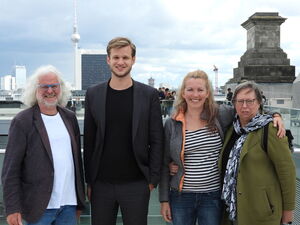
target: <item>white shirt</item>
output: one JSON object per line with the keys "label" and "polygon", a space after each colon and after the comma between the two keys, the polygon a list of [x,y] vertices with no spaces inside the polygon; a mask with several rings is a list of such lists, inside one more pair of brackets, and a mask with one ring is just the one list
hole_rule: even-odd
{"label": "white shirt", "polygon": [[41,114],[44,124],[46,128],[50,144],[53,159],[54,169],[54,180],[53,187],[50,200],[48,204],[47,209],[59,208],[65,205],[77,205],[76,193],[75,188],[75,177],[73,157],[70,137],[65,125],[59,113],[53,116],[49,116]]}

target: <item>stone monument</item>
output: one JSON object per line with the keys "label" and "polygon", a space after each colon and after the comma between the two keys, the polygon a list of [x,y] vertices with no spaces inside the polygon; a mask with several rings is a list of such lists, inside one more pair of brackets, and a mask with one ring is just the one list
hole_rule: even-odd
{"label": "stone monument", "polygon": [[242,79],[253,80],[258,83],[279,83],[277,82],[292,83],[295,79],[295,66],[290,66],[290,61],[287,57],[287,55],[280,47],[280,25],[287,19],[278,15],[278,13],[268,12],[269,13],[262,12],[253,14],[248,20],[241,24],[247,31],[247,50],[241,58],[237,68],[234,69],[234,78],[229,81],[231,83],[239,83]]}
{"label": "stone monument", "polygon": [[[281,17],[277,12],[258,12],[250,16],[248,20],[241,24],[247,31],[247,49],[238,63],[238,68],[234,68],[233,72],[234,74],[233,78],[226,83],[226,88],[231,87],[234,91],[234,87],[243,80],[252,80],[259,84],[260,88],[264,91],[264,93],[269,100],[273,99],[278,102],[285,102],[283,101],[277,101],[278,99],[285,100],[286,103],[291,101],[291,90],[293,82],[295,79],[295,66],[290,65],[290,61],[287,57],[287,54],[280,48],[280,25],[285,22],[286,18]],[[286,107],[291,103],[285,104]]]}

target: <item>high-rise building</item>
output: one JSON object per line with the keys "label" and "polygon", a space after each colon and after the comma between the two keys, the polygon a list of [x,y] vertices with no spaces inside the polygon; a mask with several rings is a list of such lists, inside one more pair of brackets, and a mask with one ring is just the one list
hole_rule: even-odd
{"label": "high-rise building", "polygon": [[12,90],[16,89],[16,80],[14,76],[10,75],[6,75],[2,77],[1,78],[1,89],[4,90]]}
{"label": "high-rise building", "polygon": [[75,73],[77,76],[77,81],[80,85],[81,86],[77,85],[76,89],[88,90],[86,89],[91,86],[100,82],[108,80],[111,76],[111,72],[109,67],[106,61],[107,55],[107,54],[102,51],[96,50],[77,49],[77,56],[76,69]]}
{"label": "high-rise building", "polygon": [[15,65],[13,68],[13,75],[15,78],[16,85],[15,86],[16,89],[23,88],[25,88],[26,80],[26,67],[24,66]]}

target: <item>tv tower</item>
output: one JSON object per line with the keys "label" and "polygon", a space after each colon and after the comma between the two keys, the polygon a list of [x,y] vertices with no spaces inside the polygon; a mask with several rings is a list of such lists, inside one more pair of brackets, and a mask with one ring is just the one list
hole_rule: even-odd
{"label": "tv tower", "polygon": [[218,68],[214,65],[213,64],[214,69],[213,70],[215,73],[215,94],[218,94]]}
{"label": "tv tower", "polygon": [[74,86],[76,90],[81,90],[81,74],[79,70],[78,68],[77,70],[78,64],[78,43],[80,39],[80,36],[78,32],[77,21],[77,0],[74,0],[73,2],[74,10],[74,14],[73,29],[73,33],[71,37],[71,39],[74,45]]}

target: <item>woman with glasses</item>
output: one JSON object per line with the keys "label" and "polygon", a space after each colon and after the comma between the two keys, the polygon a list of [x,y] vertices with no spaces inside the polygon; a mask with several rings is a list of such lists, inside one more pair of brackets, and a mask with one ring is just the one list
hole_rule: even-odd
{"label": "woman with glasses", "polygon": [[[215,104],[211,85],[205,72],[199,70],[188,73],[185,77],[179,90],[174,106],[174,112],[172,118],[167,119],[165,123],[165,136],[164,163],[162,169],[160,187],[161,214],[168,223],[172,221],[173,225],[195,225],[197,220],[198,225],[219,225],[221,220],[222,205],[221,198],[221,181],[217,163],[222,146],[224,133],[231,124],[234,117],[233,108],[224,104],[219,107]],[[179,171],[175,171],[171,169],[172,175],[170,175],[169,165],[173,161]]]}
{"label": "woman with glasses", "polygon": [[[281,139],[276,136],[277,130],[273,127],[272,116],[261,114],[260,109],[262,102],[262,96],[260,91],[254,82],[246,82],[237,86],[234,93],[232,101],[236,111],[236,115],[232,126],[227,132],[219,163],[222,173],[223,186],[222,193],[222,199],[224,200],[226,209],[223,224],[254,225],[270,225],[289,224],[293,218],[293,211],[295,207],[295,168],[288,145],[287,137]],[[263,140],[262,142],[264,126],[268,126],[267,149],[264,149]]]}

